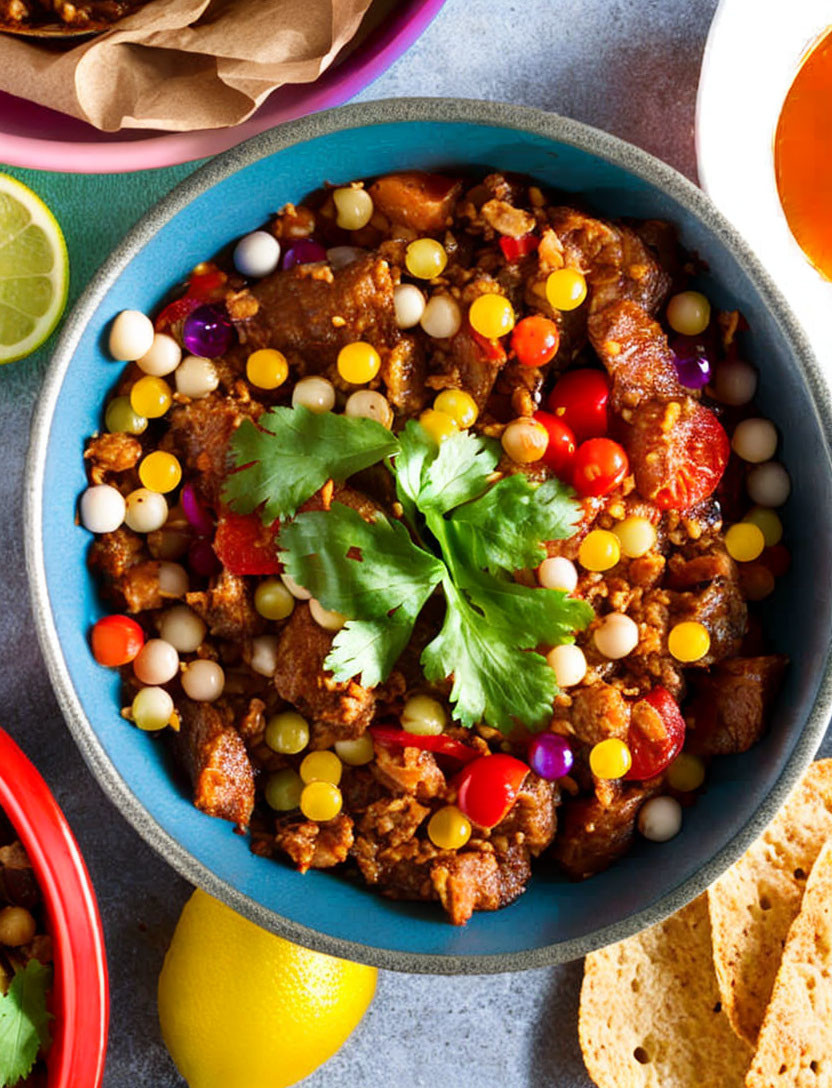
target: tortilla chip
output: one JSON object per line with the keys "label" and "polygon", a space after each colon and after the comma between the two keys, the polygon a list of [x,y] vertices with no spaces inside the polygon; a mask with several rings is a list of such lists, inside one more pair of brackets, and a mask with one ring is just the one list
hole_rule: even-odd
{"label": "tortilla chip", "polygon": [[704,894],[676,915],[638,935],[586,957],[579,1016],[579,1039],[589,1076],[599,1088],[742,1088],[752,1050],[735,1035],[721,1007],[712,958],[709,915]]}
{"label": "tortilla chip", "polygon": [[826,840],[832,836],[832,760],[828,759],[812,764],[778,816],[747,853],[712,886],[708,894],[716,972],[724,1008],[735,1031],[752,1046],[756,1044],[790,927],[798,913],[808,875]]}
{"label": "tortilla chip", "polygon": [[800,911],[790,929],[771,998],[760,1033],[758,1046],[746,1082],[746,1088],[832,1088],[832,841],[820,853],[807,882]]}

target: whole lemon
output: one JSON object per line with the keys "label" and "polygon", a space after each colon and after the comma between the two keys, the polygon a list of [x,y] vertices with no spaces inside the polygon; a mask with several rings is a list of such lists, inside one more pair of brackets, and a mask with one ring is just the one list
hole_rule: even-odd
{"label": "whole lemon", "polygon": [[198,889],[186,904],[175,931],[159,978],[158,1001],[162,1035],[174,1062],[190,1088],[287,1088],[310,1074],[342,1045],[363,1017],[374,995],[377,970],[314,952],[266,932]]}

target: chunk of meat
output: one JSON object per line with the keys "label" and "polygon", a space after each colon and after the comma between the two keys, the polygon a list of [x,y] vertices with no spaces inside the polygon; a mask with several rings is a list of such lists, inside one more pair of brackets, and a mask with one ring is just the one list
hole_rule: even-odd
{"label": "chunk of meat", "polygon": [[294,817],[278,820],[274,840],[274,846],[289,856],[299,871],[303,873],[311,868],[322,869],[334,867],[347,859],[354,840],[353,819],[343,812],[331,820],[323,823],[298,819]]}
{"label": "chunk of meat", "polygon": [[591,344],[612,379],[610,402],[616,412],[634,408],[645,401],[657,401],[687,394],[678,381],[673,356],[662,327],[637,303],[624,298],[589,316],[588,333]]}
{"label": "chunk of meat", "polygon": [[159,581],[160,561],[145,558],[143,539],[130,530],[123,527],[114,532],[103,534],[94,540],[89,553],[89,565],[101,578],[105,595],[117,607],[126,612],[135,613],[162,607],[164,600]]}
{"label": "chunk of meat", "polygon": [[181,731],[172,734],[174,746],[190,778],[194,791],[194,804],[201,812],[233,822],[242,829],[247,827],[253,810],[255,790],[253,770],[243,740],[233,726],[230,711],[222,711],[209,703],[195,702],[183,697],[176,701],[181,723]]}
{"label": "chunk of meat", "polygon": [[249,584],[244,578],[223,569],[212,581],[208,590],[186,593],[186,602],[208,626],[210,634],[218,638],[237,641],[254,636],[264,630],[265,622],[255,609],[253,593]]}
{"label": "chunk of meat", "polygon": [[375,209],[387,217],[392,223],[407,227],[419,233],[438,233],[451,225],[454,208],[461,191],[461,182],[449,177],[415,171],[387,175],[376,180],[369,189]]}
{"label": "chunk of meat", "polygon": [[89,440],[84,456],[89,462],[89,478],[94,485],[106,482],[110,474],[125,472],[135,467],[142,455],[142,447],[138,439],[131,435],[120,433],[103,433]]}
{"label": "chunk of meat", "polygon": [[719,755],[744,752],[761,737],[769,711],[779,689],[787,662],[784,655],[769,655],[750,658],[733,657],[722,662],[699,680],[696,696],[686,710],[685,716],[688,723],[687,746],[690,751],[703,755]]}
{"label": "chunk of meat", "polygon": [[561,807],[558,832],[553,849],[553,855],[565,872],[574,879],[585,879],[604,870],[625,854],[633,841],[638,811],[650,792],[642,788],[633,787],[622,791],[611,804],[604,805],[596,796],[566,800]]}
{"label": "chunk of meat", "polygon": [[710,647],[707,654],[694,663],[693,667],[706,668],[728,656],[738,652],[747,627],[747,608],[738,580],[730,580],[718,577],[702,590],[681,593],[675,596],[671,609],[672,622],[676,623],[689,621],[701,623],[708,631],[710,638]]}
{"label": "chunk of meat", "polygon": [[214,508],[219,505],[221,487],[228,470],[227,451],[230,437],[245,418],[257,419],[263,407],[255,402],[246,402],[214,393],[185,405],[178,405],[168,414],[169,429],[166,437],[185,468],[194,477],[193,481],[201,498]]}
{"label": "chunk of meat", "polygon": [[381,744],[375,744],[376,759],[371,769],[381,783],[393,791],[412,794],[422,802],[442,795],[446,787],[445,777],[431,752],[412,747],[398,748],[386,747]]}
{"label": "chunk of meat", "polygon": [[354,341],[367,341],[383,354],[400,342],[393,300],[393,284],[388,263],[376,256],[368,255],[338,270],[327,278],[311,276],[309,264],[278,271],[260,281],[252,290],[261,305],[258,314],[244,326],[249,347],[270,347],[292,355],[300,375],[319,373],[334,365],[341,348]]}
{"label": "chunk of meat", "polygon": [[94,539],[89,551],[89,564],[95,574],[107,582],[113,582],[133,565],[141,560],[143,545],[142,537],[123,526],[113,532],[101,534]]}
{"label": "chunk of meat", "polygon": [[355,839],[352,854],[367,884],[379,886],[385,895],[393,899],[416,900],[430,900],[438,898],[430,878],[431,866],[441,852],[428,840],[414,837],[394,846],[387,846],[383,840],[358,834]]}
{"label": "chunk of meat", "polygon": [[515,207],[507,201],[498,199],[492,199],[483,204],[480,210],[481,216],[498,234],[513,238],[519,238],[531,232],[536,225],[534,217],[527,211]]}
{"label": "chunk of meat", "polygon": [[20,842],[16,841],[0,848],[0,901],[32,910],[40,901],[40,894],[38,884],[28,857]]}
{"label": "chunk of meat", "polygon": [[476,910],[496,910],[511,903],[524,891],[531,874],[528,851],[521,845],[513,845],[503,854],[474,850],[444,855],[433,863],[430,875],[433,886],[452,923],[464,926]]}
{"label": "chunk of meat", "polygon": [[133,614],[162,607],[165,600],[161,590],[159,575],[161,564],[158,560],[148,560],[133,565],[116,580],[113,587],[115,592],[122,598],[125,611]]}
{"label": "chunk of meat", "polygon": [[730,443],[727,435],[714,414],[690,396],[681,396],[674,399],[645,401],[634,410],[625,443],[637,489],[642,497],[653,502],[662,510],[688,511],[710,497],[718,486],[730,458]]}
{"label": "chunk of meat", "polygon": [[492,831],[493,839],[503,836],[519,842],[535,857],[548,847],[554,839],[557,825],[557,808],[559,793],[555,783],[543,779],[530,771],[508,815]]}
{"label": "chunk of meat", "polygon": [[322,628],[312,619],[307,605],[298,603],[281,633],[277,648],[277,666],[274,678],[274,684],[280,696],[297,707],[300,712],[314,721],[330,725],[334,739],[353,739],[361,735],[372,721],[375,710],[375,694],[355,681],[337,682],[323,664],[331,649],[333,635]]}
{"label": "chunk of meat", "polygon": [[630,726],[631,707],[619,688],[602,681],[597,682],[576,688],[571,691],[572,704],[566,713],[576,736],[585,744],[592,745],[610,737],[626,740]]}
{"label": "chunk of meat", "polygon": [[565,265],[577,268],[585,274],[590,291],[588,310],[590,316],[621,300],[630,300],[648,314],[656,312],[666,295],[670,284],[669,277],[636,232],[626,226],[607,222],[572,208],[559,207],[552,210],[550,221],[560,241]]}
{"label": "chunk of meat", "polygon": [[388,399],[394,407],[407,416],[417,414],[425,405],[427,398],[425,387],[426,369],[425,355],[421,345],[415,336],[404,334],[382,362],[381,377],[384,382]]}
{"label": "chunk of meat", "polygon": [[432,363],[438,368],[427,377],[427,385],[434,389],[461,388],[472,396],[481,410],[484,406],[490,395],[497,377],[506,360],[505,352],[487,353],[470,328],[464,326],[450,341],[447,350],[436,350]]}
{"label": "chunk of meat", "polygon": [[384,797],[370,804],[364,812],[358,825],[358,830],[363,836],[377,840],[388,846],[396,846],[412,838],[431,810],[421,804],[411,795],[394,797]]}

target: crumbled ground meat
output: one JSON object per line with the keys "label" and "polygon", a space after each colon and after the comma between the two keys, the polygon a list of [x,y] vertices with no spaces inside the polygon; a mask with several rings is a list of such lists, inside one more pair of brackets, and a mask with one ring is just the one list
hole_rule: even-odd
{"label": "crumbled ground meat", "polygon": [[90,461],[89,471],[90,481],[94,484],[107,482],[110,474],[125,472],[135,467],[142,455],[142,446],[138,439],[130,435],[118,433],[103,433],[90,440],[85,451],[84,458]]}
{"label": "crumbled ground meat", "polygon": [[262,632],[265,626],[264,620],[254,608],[252,587],[244,578],[230,573],[227,569],[223,569],[207,590],[187,593],[186,600],[187,605],[206,622],[211,635],[221,639],[239,641]]}
{"label": "crumbled ground meat", "polygon": [[274,840],[274,846],[288,855],[301,873],[311,868],[320,869],[330,868],[345,861],[353,844],[353,820],[342,812],[332,820],[322,823],[290,817],[278,820]]}

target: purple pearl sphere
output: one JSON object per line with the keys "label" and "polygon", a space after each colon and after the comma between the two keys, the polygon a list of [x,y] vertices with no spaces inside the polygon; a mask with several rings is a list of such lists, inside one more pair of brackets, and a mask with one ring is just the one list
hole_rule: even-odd
{"label": "purple pearl sphere", "polygon": [[221,569],[221,563],[216,555],[210,542],[203,539],[197,539],[191,546],[188,553],[188,564],[194,573],[202,577],[208,577]]}
{"label": "purple pearl sphere", "polygon": [[307,238],[295,241],[284,253],[282,264],[283,269],[290,269],[297,265],[320,262],[326,260],[326,252],[325,248],[313,240]]}
{"label": "purple pearl sphere", "polygon": [[214,528],[214,522],[212,517],[197,497],[192,483],[188,483],[183,487],[180,499],[185,517],[189,524],[200,533],[206,535],[212,533]]}
{"label": "purple pearl sphere", "polygon": [[679,382],[687,388],[700,389],[707,385],[711,378],[712,372],[712,366],[704,345],[685,338],[679,338],[671,345],[674,355],[674,364]]}
{"label": "purple pearl sphere", "polygon": [[574,756],[571,748],[566,738],[552,733],[543,733],[533,738],[529,745],[528,752],[528,757],[531,768],[540,777],[547,780],[554,780],[569,774],[574,762]]}
{"label": "purple pearl sphere", "polygon": [[193,355],[209,358],[214,358],[225,354],[233,341],[234,331],[232,323],[226,313],[219,306],[203,305],[192,312],[185,320],[183,328],[183,341],[186,348]]}

